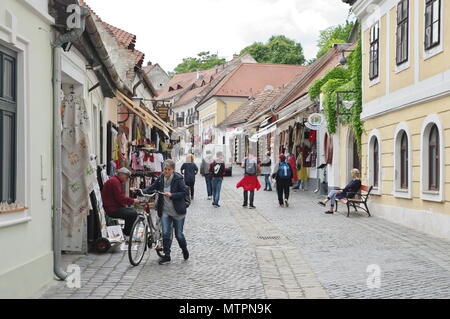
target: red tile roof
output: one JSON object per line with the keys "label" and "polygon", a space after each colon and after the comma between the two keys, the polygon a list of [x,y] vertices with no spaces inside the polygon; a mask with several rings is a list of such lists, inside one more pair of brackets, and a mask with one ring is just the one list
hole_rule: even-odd
{"label": "red tile roof", "polygon": [[89,10],[103,26],[109,33],[109,34],[115,38],[120,45],[122,47],[129,50],[132,55],[135,56],[136,64],[137,67],[141,68],[144,61],[145,55],[144,53],[139,51],[135,49],[136,40],[137,36],[126,31],[116,27],[108,23],[103,21],[90,7],[85,0],[79,0],[80,4],[81,5],[89,9]]}
{"label": "red tile roof", "polygon": [[[336,48],[332,48],[323,56],[310,65],[306,72],[295,77],[283,91],[275,102],[276,108],[277,111],[281,110],[299,98],[308,93],[310,86],[318,79],[324,76],[327,71],[332,69],[339,65],[339,61],[341,57],[341,53]],[[356,45],[355,43],[347,48],[350,49]]]}
{"label": "red tile roof", "polygon": [[110,34],[114,36],[122,46],[130,50],[134,50],[136,42],[136,35],[130,33],[121,29],[111,25],[105,22],[102,22],[105,27],[110,33]]}
{"label": "red tile roof", "polygon": [[220,122],[219,126],[229,126],[243,123],[247,122],[250,118],[256,114],[261,112],[266,109],[270,108],[274,99],[280,94],[281,90],[280,88],[276,88],[272,90],[267,90],[262,92],[251,98],[237,109],[221,123]]}
{"label": "red tile roof", "polygon": [[268,85],[272,86],[274,88],[281,87],[285,85],[298,75],[303,73],[307,68],[306,66],[292,65],[270,64],[247,63],[243,63],[223,81],[221,85],[214,89],[214,91],[209,95],[224,96],[233,96],[244,97],[253,96],[261,92],[263,92]]}

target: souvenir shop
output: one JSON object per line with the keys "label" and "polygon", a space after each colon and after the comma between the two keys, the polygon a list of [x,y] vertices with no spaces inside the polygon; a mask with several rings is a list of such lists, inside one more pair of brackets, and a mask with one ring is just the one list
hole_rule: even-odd
{"label": "souvenir shop", "polygon": [[302,122],[290,122],[279,127],[277,131],[279,143],[277,151],[281,154],[289,155],[289,162],[296,163],[299,156],[301,157],[302,167],[307,169],[309,179],[310,176],[316,176],[315,171],[317,164],[317,130],[312,130],[305,126],[306,120]]}
{"label": "souvenir shop", "polygon": [[110,122],[108,124],[108,137],[107,141],[108,149],[108,157],[107,170],[109,176],[114,176],[116,170],[122,167],[128,167],[132,172],[132,178],[130,182],[130,187],[137,187],[141,188],[148,187],[154,178],[161,175],[164,160],[168,158],[170,140],[156,127],[151,128],[142,120],[139,117],[135,116],[132,122],[132,129],[127,128],[125,122],[117,126]]}

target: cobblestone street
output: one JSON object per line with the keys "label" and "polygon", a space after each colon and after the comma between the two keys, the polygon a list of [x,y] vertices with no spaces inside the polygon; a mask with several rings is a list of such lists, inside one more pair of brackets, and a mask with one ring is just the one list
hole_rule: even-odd
{"label": "cobblestone street", "polygon": [[[233,178],[226,178],[222,189],[221,208],[213,209],[210,201],[206,201],[206,189],[203,179],[198,178],[196,186],[197,194],[188,214],[185,231],[192,258],[185,262],[175,240],[173,247],[172,264],[164,266],[158,265],[158,258],[154,250],[147,254],[139,267],[130,266],[126,252],[109,253],[104,255],[63,255],[64,265],[78,264],[82,271],[82,288],[70,289],[62,282],[55,282],[35,298],[175,298],[179,299],[202,298],[418,298],[450,298],[450,243],[442,239],[431,237],[391,223],[376,216],[369,218],[364,214],[353,214],[347,219],[343,212],[331,216],[323,214],[324,209],[316,204],[319,196],[310,192],[295,192],[291,194],[290,207],[286,209],[277,208],[276,192],[256,192],[255,210],[242,209],[242,192],[234,187],[241,174],[236,171]],[[366,271],[369,265],[377,265],[381,271],[380,288],[370,289],[367,284],[370,273]]]}

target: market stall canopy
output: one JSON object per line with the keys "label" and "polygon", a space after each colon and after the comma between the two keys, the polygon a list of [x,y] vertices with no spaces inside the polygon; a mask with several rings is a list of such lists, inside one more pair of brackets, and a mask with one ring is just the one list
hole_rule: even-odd
{"label": "market stall canopy", "polygon": [[116,97],[123,102],[123,105],[130,111],[144,120],[144,122],[151,127],[156,127],[162,131],[167,137],[170,137],[170,132],[174,130],[161,119],[159,117],[156,113],[152,111],[153,110],[148,111],[143,108],[139,106],[134,104],[128,97],[119,91],[116,91]]}

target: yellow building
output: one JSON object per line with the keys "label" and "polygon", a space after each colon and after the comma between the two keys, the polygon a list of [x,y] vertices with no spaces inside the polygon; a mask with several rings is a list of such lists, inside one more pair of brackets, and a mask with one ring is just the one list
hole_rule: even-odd
{"label": "yellow building", "polygon": [[365,133],[362,138],[362,163],[363,183],[373,185],[375,189],[371,204],[373,213],[393,221],[429,234],[450,239],[450,0],[360,0],[352,2],[354,12],[362,24],[363,64],[363,110],[361,117],[365,124]]}

